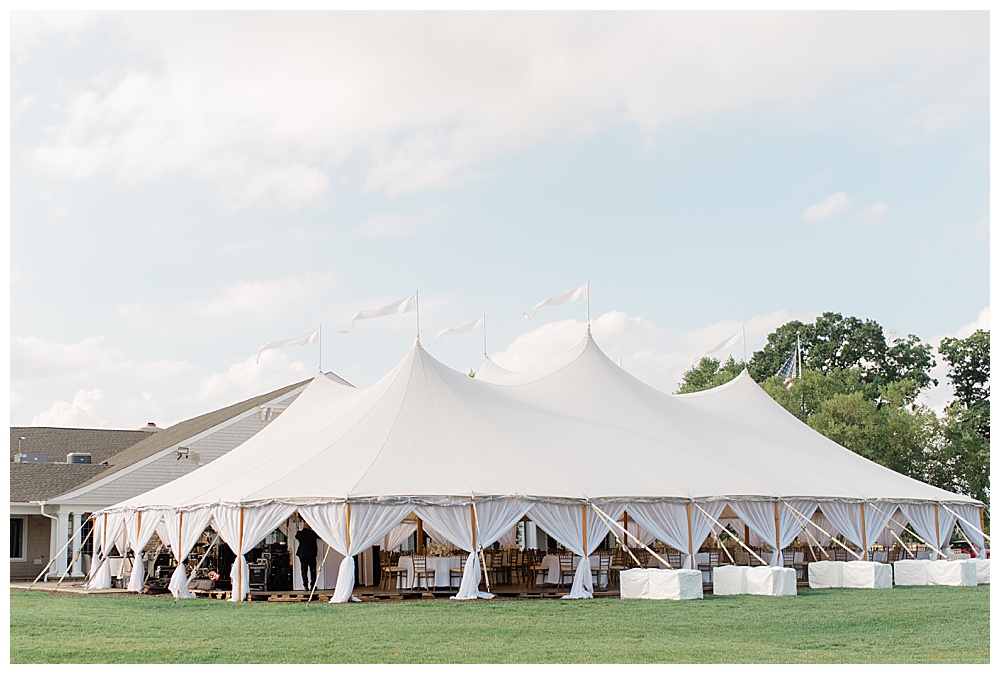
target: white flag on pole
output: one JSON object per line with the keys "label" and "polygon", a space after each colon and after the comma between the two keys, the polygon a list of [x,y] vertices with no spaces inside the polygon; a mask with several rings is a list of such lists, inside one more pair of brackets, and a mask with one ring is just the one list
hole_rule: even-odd
{"label": "white flag on pole", "polygon": [[719,343],[705,353],[703,357],[732,347],[742,342],[743,340],[743,332],[740,331]]}
{"label": "white flag on pole", "polygon": [[337,331],[342,334],[348,334],[354,329],[356,321],[366,319],[408,313],[416,311],[417,306],[416,301],[416,293],[406,298],[378,307],[359,311],[349,320],[349,329]]}
{"label": "white flag on pole", "polygon": [[482,332],[484,328],[484,317],[481,317],[475,321],[465,324],[445,329],[438,333],[435,338],[433,343],[436,345],[440,343],[441,339],[445,336],[457,334],[463,334],[477,332]]}
{"label": "white flag on pole", "polygon": [[318,329],[295,338],[283,340],[279,340],[264,344],[258,350],[256,362],[259,364],[260,355],[263,351],[288,347],[305,345],[320,342],[321,330],[319,327]]}
{"label": "white flag on pole", "polygon": [[589,295],[589,281],[578,288],[556,296],[544,300],[536,305],[528,312],[522,312],[527,319],[533,319],[537,310],[543,307],[556,305],[583,299],[588,299]]}

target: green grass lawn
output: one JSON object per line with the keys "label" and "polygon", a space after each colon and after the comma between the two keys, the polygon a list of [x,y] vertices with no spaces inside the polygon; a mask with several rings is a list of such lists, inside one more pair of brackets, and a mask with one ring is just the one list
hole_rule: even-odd
{"label": "green grass lawn", "polygon": [[349,605],[274,603],[233,603],[204,599],[175,602],[169,596],[57,595],[17,590],[10,591],[10,663],[831,663],[984,663],[989,661],[989,586],[974,587],[902,587],[889,590],[800,590],[797,597],[708,596],[700,601],[665,601],[602,599],[586,601],[532,600],[375,602]]}

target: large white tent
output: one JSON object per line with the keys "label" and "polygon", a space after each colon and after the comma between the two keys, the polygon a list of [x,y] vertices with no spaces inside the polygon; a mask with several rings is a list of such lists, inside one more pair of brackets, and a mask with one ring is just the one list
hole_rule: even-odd
{"label": "large white tent", "polygon": [[[344,556],[333,601],[349,601],[354,582],[353,557],[377,542],[413,511],[453,544],[469,551],[492,543],[526,515],[581,558],[570,597],[590,596],[591,571],[587,559],[623,512],[657,538],[687,553],[687,565],[727,506],[774,549],[774,565],[818,507],[838,531],[865,551],[899,508],[920,536],[940,542],[959,522],[981,547],[979,501],[916,481],[863,458],[812,430],[778,405],[745,372],[727,385],[696,394],[670,395],[649,387],[616,365],[597,347],[589,332],[574,348],[543,366],[514,374],[487,360],[474,379],[431,358],[418,341],[395,368],[371,387],[359,390],[318,375],[278,419],[235,450],[191,474],[103,511],[97,521],[98,547],[120,538],[139,551],[156,531],[181,561],[207,525],[212,524],[241,561],[234,568],[234,600],[242,599],[249,589],[244,554],[297,511],[331,547]],[[479,597],[479,559],[471,554],[457,597]],[[187,592],[183,567],[180,563],[170,586],[179,594]]]}

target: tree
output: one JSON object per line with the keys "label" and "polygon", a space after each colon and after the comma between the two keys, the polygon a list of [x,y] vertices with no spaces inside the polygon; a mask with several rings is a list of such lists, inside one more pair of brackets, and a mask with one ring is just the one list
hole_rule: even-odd
{"label": "tree", "polygon": [[912,334],[904,338],[887,338],[881,326],[873,320],[848,317],[832,312],[827,312],[816,318],[813,324],[792,321],[781,326],[769,335],[765,347],[752,355],[749,368],[754,380],[761,382],[774,375],[789,356],[795,353],[797,342],[801,342],[803,368],[825,372],[856,369],[868,397],[880,404],[878,391],[887,384],[908,380],[913,381],[911,403],[922,390],[938,382],[930,377],[929,371],[935,364],[931,347]]}
{"label": "tree", "polygon": [[952,384],[958,402],[967,409],[989,398],[990,348],[990,331],[979,329],[967,338],[961,339],[946,337],[941,340],[939,351],[950,367],[948,377]]}
{"label": "tree", "polygon": [[729,356],[725,362],[721,362],[717,359],[704,357],[695,365],[683,373],[682,381],[677,393],[691,393],[716,387],[734,379],[744,368],[744,363]]}

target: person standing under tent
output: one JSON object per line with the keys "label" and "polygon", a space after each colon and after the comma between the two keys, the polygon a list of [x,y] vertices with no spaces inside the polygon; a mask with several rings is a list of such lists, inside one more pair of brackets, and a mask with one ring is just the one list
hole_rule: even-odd
{"label": "person standing under tent", "polygon": [[318,550],[317,545],[318,537],[308,523],[304,523],[304,528],[297,532],[295,536],[297,543],[296,556],[299,558],[304,588],[309,589],[316,583],[317,575],[317,562]]}

